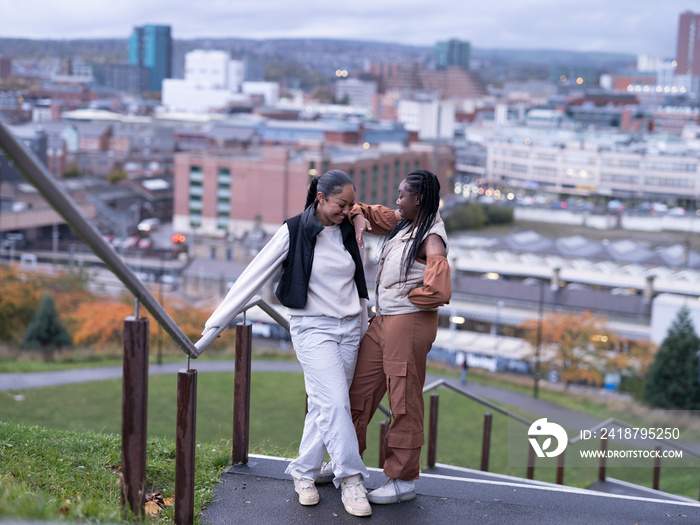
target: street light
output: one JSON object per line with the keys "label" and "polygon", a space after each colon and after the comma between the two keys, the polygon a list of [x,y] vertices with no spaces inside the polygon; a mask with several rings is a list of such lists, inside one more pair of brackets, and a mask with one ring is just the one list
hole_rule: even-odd
{"label": "street light", "polygon": [[538,398],[539,391],[540,369],[541,342],[542,338],[543,309],[544,295],[544,283],[540,278],[539,283],[538,321],[536,336],[536,347],[535,368],[533,396],[534,398]]}
{"label": "street light", "polygon": [[[160,260],[159,285],[159,301],[161,306],[164,306],[163,293],[164,281],[163,277],[165,274],[164,264],[166,257],[169,261],[170,257],[170,252],[161,252]],[[157,354],[157,364],[162,364],[163,360],[163,327],[159,325],[158,343]]]}

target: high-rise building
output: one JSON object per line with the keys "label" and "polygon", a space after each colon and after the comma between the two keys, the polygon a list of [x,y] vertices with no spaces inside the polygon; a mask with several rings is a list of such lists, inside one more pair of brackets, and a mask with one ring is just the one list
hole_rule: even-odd
{"label": "high-rise building", "polygon": [[150,91],[158,92],[162,90],[162,79],[172,78],[172,39],[170,26],[162,25],[145,25],[140,27],[135,27],[129,41],[129,64],[148,68],[150,72]]}
{"label": "high-rise building", "polygon": [[700,76],[700,13],[694,13],[690,11],[686,11],[680,15],[679,22],[677,46],[676,59],[677,63],[676,72],[677,75],[687,75],[691,77]]}
{"label": "high-rise building", "polygon": [[5,79],[11,77],[12,67],[12,61],[10,57],[6,57],[0,56],[0,79]]}
{"label": "high-rise building", "polygon": [[449,41],[443,42],[437,42],[435,45],[435,61],[436,69],[445,69],[449,67],[454,66],[467,70],[469,69],[470,55],[470,43],[461,41],[456,39],[450,39]]}

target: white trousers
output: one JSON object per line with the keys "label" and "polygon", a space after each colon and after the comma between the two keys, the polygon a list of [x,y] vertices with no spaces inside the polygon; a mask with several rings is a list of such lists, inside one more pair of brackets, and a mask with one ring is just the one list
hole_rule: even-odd
{"label": "white trousers", "polygon": [[365,480],[369,474],[360,456],[357,438],[352,420],[348,392],[353,379],[361,335],[361,324],[360,315],[339,319],[324,317],[291,317],[290,330],[293,345],[298,359],[303,369],[308,407],[298,457],[291,462],[285,472],[295,477],[316,479],[327,451],[330,457],[334,475],[334,483],[337,488],[344,478],[358,474]]}

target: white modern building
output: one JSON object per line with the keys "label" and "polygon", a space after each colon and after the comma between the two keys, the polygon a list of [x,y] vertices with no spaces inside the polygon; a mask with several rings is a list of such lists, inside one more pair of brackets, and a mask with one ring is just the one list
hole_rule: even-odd
{"label": "white modern building", "polygon": [[262,98],[265,105],[271,106],[279,104],[280,99],[280,93],[279,84],[275,82],[251,81],[244,81],[241,87],[243,93],[248,96],[258,96]]}
{"label": "white modern building", "polygon": [[258,96],[264,104],[276,104],[279,99],[279,87],[278,83],[262,82],[246,82],[244,77],[245,65],[243,61],[232,60],[227,52],[212,50],[196,50],[185,54],[185,79],[167,79],[163,81],[162,102],[168,112],[204,113],[224,110],[231,105],[251,103],[251,97]]}
{"label": "white modern building", "polygon": [[580,195],[605,195],[623,198],[666,199],[679,198],[700,200],[700,150],[692,148],[694,142],[666,136],[656,136],[643,142],[635,142],[625,133],[587,133],[570,130],[554,130],[549,127],[538,129],[531,126],[498,127],[485,141],[487,145],[486,176],[488,182],[513,187],[523,187],[539,191]]}
{"label": "white modern building", "polygon": [[221,89],[238,92],[244,80],[243,76],[244,66],[242,61],[232,60],[227,52],[220,51],[196,50],[185,54],[185,79],[189,84],[200,88]]}
{"label": "white modern building", "polygon": [[420,140],[453,139],[455,131],[455,104],[449,100],[436,100],[424,101],[403,99],[398,101],[397,111],[398,115],[398,121],[404,124],[405,130],[417,132]]}

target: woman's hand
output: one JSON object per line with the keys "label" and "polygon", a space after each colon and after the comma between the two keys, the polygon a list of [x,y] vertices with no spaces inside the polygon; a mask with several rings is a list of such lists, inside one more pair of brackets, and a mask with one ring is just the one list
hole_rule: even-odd
{"label": "woman's hand", "polygon": [[372,230],[370,222],[362,215],[358,213],[352,220],[353,225],[355,230],[356,240],[358,245],[360,249],[364,249],[364,244],[363,235],[365,231],[370,231]]}

